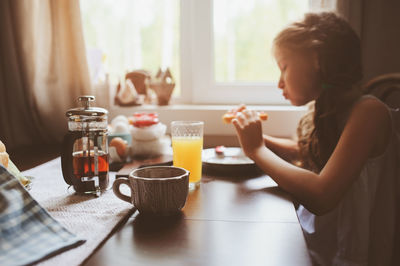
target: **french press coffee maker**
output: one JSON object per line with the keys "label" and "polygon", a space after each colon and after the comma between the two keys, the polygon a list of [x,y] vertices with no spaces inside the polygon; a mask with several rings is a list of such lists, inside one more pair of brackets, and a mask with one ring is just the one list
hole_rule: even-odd
{"label": "french press coffee maker", "polygon": [[108,174],[109,168],[107,134],[107,116],[108,112],[106,109],[90,106],[90,102],[95,100],[95,96],[82,96],[77,99],[82,103],[83,107],[70,109],[66,113],[68,120],[68,132],[65,136],[63,141],[61,157],[62,161],[62,171],[64,179],[66,183],[73,186],[74,190],[78,193],[100,195],[102,191],[108,187],[109,183],[109,178]]}

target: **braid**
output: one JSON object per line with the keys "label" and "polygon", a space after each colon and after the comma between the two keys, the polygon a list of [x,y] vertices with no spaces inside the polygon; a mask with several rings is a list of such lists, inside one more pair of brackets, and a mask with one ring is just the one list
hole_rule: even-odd
{"label": "braid", "polygon": [[315,111],[314,115],[313,120],[315,126],[313,132],[311,136],[314,141],[309,144],[309,147],[311,158],[316,164],[318,170],[321,170],[326,163],[333,151],[339,138],[340,134],[339,130],[337,126],[337,119],[338,111],[336,108],[332,98],[333,98],[329,90],[324,90],[320,96],[317,100],[315,104]]}

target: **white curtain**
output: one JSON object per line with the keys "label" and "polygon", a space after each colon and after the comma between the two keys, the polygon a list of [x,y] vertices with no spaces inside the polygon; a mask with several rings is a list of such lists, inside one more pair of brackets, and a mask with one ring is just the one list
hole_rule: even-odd
{"label": "white curtain", "polygon": [[309,5],[312,11],[318,12],[319,11],[334,11],[336,8],[336,4],[337,0],[309,0]]}
{"label": "white curtain", "polygon": [[92,93],[85,51],[79,4],[79,0],[1,0],[0,5],[0,28],[3,36],[0,41],[0,93],[0,137],[9,149],[44,142],[59,142],[66,131],[67,125],[65,114],[66,110],[77,105],[76,99],[80,95]]}

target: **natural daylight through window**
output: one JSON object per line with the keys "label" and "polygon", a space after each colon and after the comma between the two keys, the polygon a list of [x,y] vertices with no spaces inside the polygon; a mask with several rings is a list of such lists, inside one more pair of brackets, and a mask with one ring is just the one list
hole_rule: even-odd
{"label": "natural daylight through window", "polygon": [[176,82],[174,97],[176,102],[193,103],[210,103],[233,104],[240,102],[252,104],[264,103],[277,104],[287,104],[276,88],[279,71],[272,57],[271,44],[276,33],[288,23],[300,17],[308,11],[309,1],[304,0],[147,0],[81,0],[80,4],[91,77],[93,82],[102,82],[107,73],[113,85],[123,78],[126,72],[137,69],[145,69],[155,74],[160,67],[164,68],[169,67]]}

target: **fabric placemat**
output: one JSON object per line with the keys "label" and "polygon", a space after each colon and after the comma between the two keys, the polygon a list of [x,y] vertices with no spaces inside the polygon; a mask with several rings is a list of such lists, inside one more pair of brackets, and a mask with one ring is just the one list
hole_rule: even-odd
{"label": "fabric placemat", "polygon": [[44,258],[48,258],[69,249],[84,243],[84,240],[79,238],[70,232],[54,219],[49,214],[44,208],[39,205],[25,189],[21,184],[16,177],[0,164],[0,265],[5,265],[9,266],[18,265],[28,265],[38,262]]}
{"label": "fabric placemat", "polygon": [[[68,185],[64,181],[61,169],[61,159],[57,158],[42,165],[23,172],[24,175],[33,177],[32,187],[30,193],[52,216],[70,231],[80,238],[87,239],[83,245],[65,252],[42,262],[38,265],[81,265],[110,234],[114,228],[123,223],[137,210],[130,204],[117,198],[113,193],[112,189],[105,192],[99,197],[78,195],[74,193],[72,188],[68,189]],[[110,171],[110,185],[115,180],[115,173]]]}

